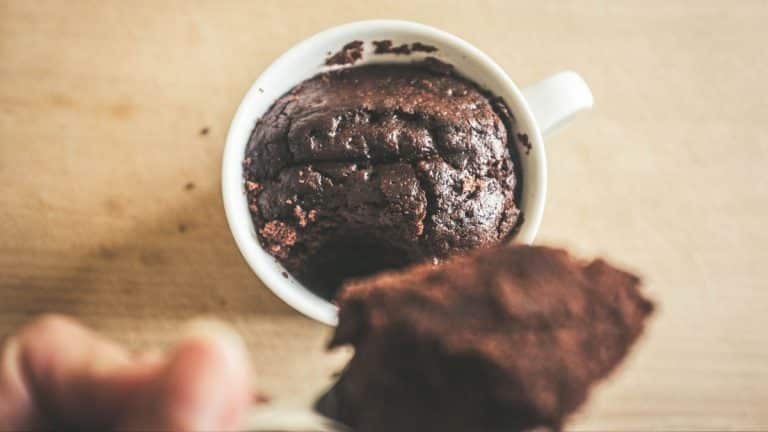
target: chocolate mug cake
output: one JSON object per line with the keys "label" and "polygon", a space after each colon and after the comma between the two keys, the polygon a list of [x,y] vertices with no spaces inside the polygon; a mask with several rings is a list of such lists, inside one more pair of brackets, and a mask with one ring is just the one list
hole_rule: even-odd
{"label": "chocolate mug cake", "polygon": [[518,157],[515,147],[514,118],[502,101],[456,73],[451,66],[431,58],[409,64],[376,64],[324,72],[303,82],[278,99],[255,124],[243,162],[250,212],[262,246],[310,289],[331,300],[344,280],[420,262],[434,261],[462,251],[497,244],[512,237],[521,218],[518,204],[521,189]]}

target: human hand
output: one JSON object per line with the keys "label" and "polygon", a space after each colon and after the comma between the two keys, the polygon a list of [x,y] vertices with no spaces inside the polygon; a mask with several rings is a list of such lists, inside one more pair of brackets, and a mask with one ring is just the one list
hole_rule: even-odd
{"label": "human hand", "polygon": [[240,337],[222,324],[208,321],[193,322],[184,333],[179,343],[165,353],[132,354],[124,348],[87,329],[71,319],[59,316],[46,316],[27,325],[5,340],[0,349],[0,431],[41,430],[171,430],[175,431],[210,430],[231,430],[240,427],[250,402],[250,373],[247,351]]}

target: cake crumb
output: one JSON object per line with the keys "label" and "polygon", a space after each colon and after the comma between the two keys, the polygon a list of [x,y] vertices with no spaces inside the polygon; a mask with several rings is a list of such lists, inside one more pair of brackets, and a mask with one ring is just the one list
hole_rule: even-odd
{"label": "cake crumb", "polygon": [[391,40],[381,40],[372,42],[375,47],[374,54],[385,54],[408,55],[414,52],[421,52],[430,53],[438,50],[436,47],[419,42],[415,42],[409,45],[405,43],[395,46]]}
{"label": "cake crumb", "polygon": [[437,51],[439,49],[434,46],[426,44],[424,44],[420,42],[415,42],[411,44],[411,51],[416,52],[424,52],[429,53]]}
{"label": "cake crumb", "polygon": [[257,191],[261,190],[262,187],[260,183],[252,181],[246,181],[246,187],[250,192]]}
{"label": "cake crumb", "polygon": [[300,205],[296,205],[293,212],[295,216],[300,227],[306,227],[308,224],[308,215],[306,211],[304,211]]}
{"label": "cake crumb", "polygon": [[393,42],[390,40],[382,40],[378,41],[373,41],[375,48],[374,54],[402,54],[406,55],[411,53],[411,50],[408,44],[402,44],[397,46],[393,46]]}
{"label": "cake crumb", "polygon": [[294,229],[283,222],[278,220],[274,220],[265,224],[259,232],[268,245],[268,249],[277,256],[281,257],[286,255],[297,240],[297,233]]}

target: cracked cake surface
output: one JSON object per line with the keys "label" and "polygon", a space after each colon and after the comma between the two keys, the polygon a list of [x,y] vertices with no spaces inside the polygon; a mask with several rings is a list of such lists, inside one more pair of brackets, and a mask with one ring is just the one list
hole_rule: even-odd
{"label": "cracked cake surface", "polygon": [[369,65],[325,72],[303,82],[277,100],[254,126],[244,160],[246,188],[252,216],[261,244],[292,273],[319,294],[331,299],[343,280],[447,256],[456,252],[497,243],[511,237],[521,215],[517,204],[520,186],[514,141],[514,121],[504,103],[453,72],[451,67],[432,58],[418,63]]}

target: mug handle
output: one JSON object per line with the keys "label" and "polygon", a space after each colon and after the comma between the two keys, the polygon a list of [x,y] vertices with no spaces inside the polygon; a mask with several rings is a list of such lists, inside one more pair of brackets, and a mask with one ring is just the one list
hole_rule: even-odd
{"label": "mug handle", "polygon": [[578,112],[592,108],[594,100],[590,89],[582,77],[572,71],[563,71],[522,89],[523,96],[527,102],[535,120],[538,125],[542,135],[550,135],[569,122]]}

